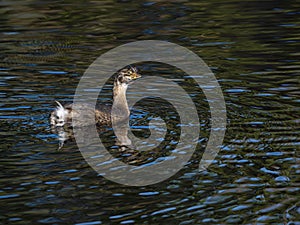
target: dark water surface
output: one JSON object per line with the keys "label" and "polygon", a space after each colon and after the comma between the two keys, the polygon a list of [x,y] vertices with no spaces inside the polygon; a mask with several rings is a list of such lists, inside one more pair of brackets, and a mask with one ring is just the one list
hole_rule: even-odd
{"label": "dark water surface", "polygon": [[[299,155],[300,135],[300,84],[300,1],[195,1],[74,1],[6,1],[0,1],[0,125],[0,224],[203,224],[300,224],[300,160]],[[143,187],[130,187],[114,183],[97,174],[84,160],[74,141],[68,140],[61,150],[57,151],[58,144],[57,135],[52,133],[49,126],[48,116],[54,105],[54,100],[71,101],[79,80],[89,65],[99,56],[110,49],[129,42],[149,39],[170,41],[186,47],[200,56],[212,69],[220,84],[226,101],[228,126],[221,151],[207,171],[198,172],[198,164],[209,133],[209,114],[203,93],[192,95],[200,114],[201,132],[198,148],[189,163],[173,177],[159,184]],[[172,68],[144,62],[139,67],[143,74],[177,76]],[[151,157],[165,157],[169,155],[154,151],[138,157],[131,152],[121,155],[122,160],[130,163],[134,160],[151,161]],[[146,104],[158,115],[166,112],[154,98]],[[133,114],[131,122],[137,136],[148,136],[147,129],[135,124]],[[166,136],[170,147],[178,140],[178,129]],[[192,94],[196,86],[186,80],[181,84]],[[171,126],[176,127],[176,115],[165,117],[171,119]],[[112,154],[121,154],[116,150]]]}

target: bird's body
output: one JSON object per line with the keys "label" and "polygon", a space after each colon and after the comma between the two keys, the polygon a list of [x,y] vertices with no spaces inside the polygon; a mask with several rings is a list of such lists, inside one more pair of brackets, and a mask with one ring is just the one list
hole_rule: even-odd
{"label": "bird's body", "polygon": [[[50,122],[51,126],[55,127],[72,126],[77,126],[79,127],[92,125],[86,121],[91,121],[98,126],[111,124],[111,113],[112,107],[107,105],[100,105],[92,106],[86,103],[76,103],[76,111],[73,103],[62,105],[60,102],[56,101],[57,105],[56,109],[51,113],[50,118]],[[141,77],[137,72],[136,68],[131,67],[119,71],[114,81],[113,93],[114,107],[115,116],[120,119],[123,119],[128,117],[130,113],[127,102],[126,95],[127,88],[130,83],[137,78]],[[72,123],[72,119],[73,117],[81,118],[78,121],[77,119]],[[94,120],[88,119],[88,118],[94,117]]]}

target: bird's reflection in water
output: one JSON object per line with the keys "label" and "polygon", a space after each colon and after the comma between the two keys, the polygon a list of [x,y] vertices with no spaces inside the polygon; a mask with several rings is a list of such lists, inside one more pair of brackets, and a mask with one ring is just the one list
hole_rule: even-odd
{"label": "bird's reflection in water", "polygon": [[[58,145],[58,150],[63,150],[63,148],[66,142],[71,141],[75,141],[75,139],[74,132],[72,127],[51,127],[51,132],[57,135]],[[115,145],[120,147],[121,149],[134,147],[130,144],[132,143],[128,136],[128,131],[127,127],[125,127],[119,126],[117,137],[115,138]],[[77,137],[76,141],[79,142],[77,141],[85,142],[83,141],[89,139],[89,143],[91,143],[91,137],[92,139],[95,135],[90,132],[94,132],[94,127],[90,126],[86,126],[84,127],[80,127],[76,128],[78,132],[78,133],[83,134],[81,137]],[[113,138],[113,133],[112,128],[107,126],[107,127],[97,128],[97,131],[99,135],[102,139],[105,138],[105,143],[111,142],[112,137]],[[97,138],[97,140],[93,140],[95,143],[95,141],[99,141],[101,140]],[[110,140],[107,140],[108,137]]]}
{"label": "bird's reflection in water", "polygon": [[[52,127],[51,131],[57,135],[58,145],[58,151],[63,151],[67,143],[84,143],[85,145],[87,139],[90,146],[87,146],[87,148],[94,146],[99,146],[100,140],[104,146],[114,157],[121,158],[123,162],[130,164],[135,164],[142,160],[140,152],[136,150],[132,142],[128,136],[128,125],[118,125],[117,133],[114,133],[113,129],[109,126],[98,128],[100,127],[96,127],[97,135],[93,133],[95,127],[89,126],[80,127],[76,128],[78,133],[83,134],[80,136],[76,136],[76,141],[75,138],[74,131],[72,127]],[[94,152],[96,150],[89,150]]]}

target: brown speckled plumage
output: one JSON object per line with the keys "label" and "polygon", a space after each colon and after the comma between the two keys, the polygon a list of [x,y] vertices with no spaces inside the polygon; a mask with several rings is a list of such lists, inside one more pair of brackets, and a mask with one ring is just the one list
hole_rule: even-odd
{"label": "brown speckled plumage", "polygon": [[[76,112],[73,103],[67,104],[63,106],[60,102],[56,102],[58,106],[50,115],[50,122],[51,126],[57,127],[68,126],[87,126],[92,125],[91,122],[99,126],[103,125],[107,125],[111,124],[111,106],[105,105],[97,105],[94,107],[86,103],[76,103]],[[123,119],[129,117],[129,111],[126,98],[126,92],[127,88],[131,81],[141,77],[137,72],[136,68],[131,67],[120,70],[114,81],[113,93],[114,103],[116,108],[117,115],[116,115],[119,119]],[[73,121],[75,122],[72,125],[72,118],[76,118],[80,118]]]}

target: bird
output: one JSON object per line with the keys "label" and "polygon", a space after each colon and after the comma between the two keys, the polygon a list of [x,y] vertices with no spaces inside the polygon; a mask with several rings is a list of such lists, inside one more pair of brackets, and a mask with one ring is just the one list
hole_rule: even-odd
{"label": "bird", "polygon": [[[76,103],[76,111],[73,103],[69,103],[65,105],[61,104],[59,101],[55,101],[58,106],[50,113],[50,121],[51,127],[57,128],[66,126],[70,127],[73,126],[80,127],[92,125],[86,121],[93,121],[98,126],[107,125],[112,123],[111,113],[112,109],[112,106],[106,105],[97,105],[93,107],[87,103]],[[135,80],[141,77],[136,67],[129,66],[118,71],[115,77],[113,85],[113,93],[114,115],[120,119],[125,119],[129,117],[130,113],[126,97],[126,92],[129,85]],[[76,122],[72,124],[72,117],[80,115],[83,119]],[[95,116],[95,120],[84,119],[90,116]]]}

